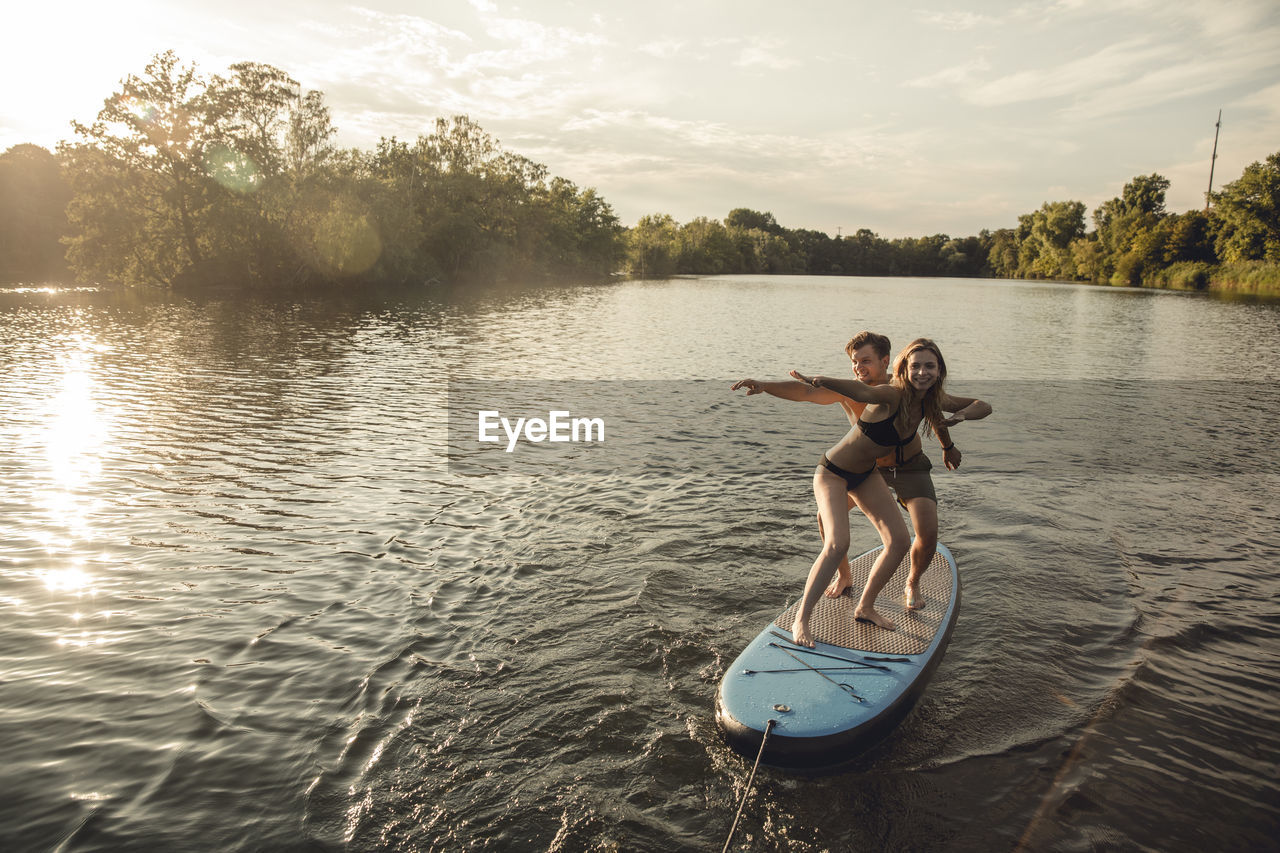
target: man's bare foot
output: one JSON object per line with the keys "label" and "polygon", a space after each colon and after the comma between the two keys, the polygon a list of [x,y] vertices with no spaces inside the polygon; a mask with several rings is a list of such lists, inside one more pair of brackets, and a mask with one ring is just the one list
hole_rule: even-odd
{"label": "man's bare foot", "polygon": [[920,594],[915,583],[908,581],[904,588],[904,599],[906,608],[910,610],[921,609],[925,603],[923,598]]}
{"label": "man's bare foot", "polygon": [[810,648],[814,648],[814,643],[809,634],[807,620],[801,620],[798,616],[794,622],[792,628],[793,637],[796,644],[806,646]]}
{"label": "man's bare foot", "polygon": [[839,567],[837,575],[825,591],[824,595],[829,598],[839,598],[852,584],[852,578],[850,570],[846,562]]}
{"label": "man's bare foot", "polygon": [[861,622],[870,623],[885,630],[891,631],[896,630],[894,623],[887,618],[882,616],[873,608],[869,608],[855,610],[855,620]]}

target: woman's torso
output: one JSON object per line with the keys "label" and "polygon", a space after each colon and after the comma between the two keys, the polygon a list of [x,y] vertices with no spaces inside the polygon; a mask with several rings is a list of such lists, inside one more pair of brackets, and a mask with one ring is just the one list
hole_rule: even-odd
{"label": "woman's torso", "polygon": [[908,418],[906,431],[900,434],[896,428],[897,415],[900,407],[904,402],[900,392],[896,403],[866,404],[864,408],[858,404],[844,406],[853,423],[849,432],[827,451],[826,457],[834,464],[849,471],[862,471],[874,466],[880,457],[888,456],[892,459],[895,448],[902,445],[905,453],[918,439],[916,433],[920,420],[920,412]]}

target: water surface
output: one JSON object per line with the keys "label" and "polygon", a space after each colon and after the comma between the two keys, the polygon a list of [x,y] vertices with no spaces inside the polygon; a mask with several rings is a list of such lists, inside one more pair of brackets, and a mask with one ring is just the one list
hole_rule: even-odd
{"label": "water surface", "polygon": [[[1280,373],[1280,309],[1273,303],[1047,284],[916,279],[729,277],[594,285],[301,297],[223,295],[192,298],[104,291],[0,290],[0,745],[0,835],[7,849],[540,850],[706,850],[722,846],[750,767],[718,740],[711,711],[718,677],[759,628],[799,593],[817,545],[809,483],[814,461],[844,430],[840,411],[729,393],[734,378],[782,378],[788,368],[843,375],[845,340],[867,326],[900,343],[928,334],[944,348],[953,390],[987,398],[996,414],[953,431],[965,463],[951,474],[934,458],[943,532],[960,565],[965,600],[950,650],[914,714],[850,773],[813,780],[763,770],[749,794],[735,850],[856,849],[1195,850],[1273,848],[1280,826],[1280,718],[1273,687],[1280,672],[1280,486],[1273,449]],[[567,388],[600,411],[632,413],[621,443],[502,461],[461,456],[448,416],[476,389],[505,394],[517,405],[532,388]],[[854,519],[854,549],[873,546],[871,527]]]}

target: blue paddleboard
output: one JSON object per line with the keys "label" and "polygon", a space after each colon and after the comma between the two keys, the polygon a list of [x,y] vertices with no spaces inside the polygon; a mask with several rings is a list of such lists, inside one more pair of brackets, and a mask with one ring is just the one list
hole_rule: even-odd
{"label": "blue paddleboard", "polygon": [[895,622],[895,632],[853,620],[853,611],[879,547],[851,560],[853,586],[838,599],[821,598],[809,621],[815,649],[794,644],[790,630],[798,604],[793,604],[762,630],[726,670],[717,694],[715,718],[726,741],[738,753],[754,761],[768,729],[761,764],[808,773],[837,770],[890,732],[912,708],[942,658],[959,612],[960,586],[955,559],[941,543],[918,587],[925,606],[907,611],[902,600],[902,590],[909,571],[909,557],[905,558],[878,597],[875,609]]}

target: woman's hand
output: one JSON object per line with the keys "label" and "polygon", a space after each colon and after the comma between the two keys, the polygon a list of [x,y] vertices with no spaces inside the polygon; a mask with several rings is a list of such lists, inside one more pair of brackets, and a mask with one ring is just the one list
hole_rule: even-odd
{"label": "woman's hand", "polygon": [[742,389],[746,389],[748,396],[764,392],[763,384],[753,379],[748,378],[736,382],[730,389],[734,391]]}
{"label": "woman's hand", "polygon": [[790,370],[789,375],[796,380],[815,388],[820,388],[822,376],[816,375],[811,377],[803,374],[795,370]]}
{"label": "woman's hand", "polygon": [[961,463],[962,455],[958,448],[953,443],[950,448],[944,450],[943,455],[945,467],[949,470],[956,470]]}

